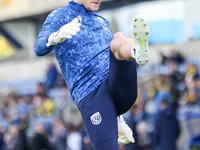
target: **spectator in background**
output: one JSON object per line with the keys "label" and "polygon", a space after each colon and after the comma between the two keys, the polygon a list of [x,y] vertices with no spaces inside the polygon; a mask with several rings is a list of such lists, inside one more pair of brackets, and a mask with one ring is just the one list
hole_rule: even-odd
{"label": "spectator in background", "polygon": [[4,132],[2,127],[0,125],[0,150],[6,150],[7,149],[6,146],[4,139]]}
{"label": "spectator in background", "polygon": [[173,50],[171,51],[171,55],[170,59],[174,61],[178,64],[183,64],[185,62],[185,58],[180,54],[182,53],[177,52],[179,51]]}
{"label": "spectator in background", "polygon": [[19,114],[18,103],[17,105],[16,94],[14,93],[7,95],[5,101],[6,99],[6,104],[4,108],[5,110],[5,114],[7,118],[8,122],[13,124],[18,125],[20,121]]}
{"label": "spectator in background", "polygon": [[43,100],[41,96],[39,94],[35,94],[37,95],[34,95],[32,101],[34,109],[34,115],[36,116],[40,116],[42,113],[42,100]]}
{"label": "spectator in background", "polygon": [[196,97],[197,99],[196,95],[195,84],[194,79],[190,79],[192,80],[186,80],[185,82],[186,90],[185,88],[184,99],[186,104],[194,104],[196,101]]}
{"label": "spectator in background", "polygon": [[134,110],[132,110],[134,115],[134,119],[136,122],[140,122],[141,121],[146,120],[147,115],[145,111],[144,110],[145,101],[144,101],[140,95],[139,95],[136,101],[136,105],[135,103],[133,107],[132,105],[133,109]]}
{"label": "spectator in background", "polygon": [[145,101],[149,99],[153,99],[157,91],[157,87],[153,81],[147,81],[145,84],[145,88],[143,94],[142,92],[142,96]]}
{"label": "spectator in background", "polygon": [[44,123],[46,131],[47,130],[49,130],[52,122],[54,119],[54,115],[55,105],[53,101],[50,97],[46,96],[48,97],[46,97],[43,99],[42,108],[42,115],[40,117],[41,121]]}
{"label": "spectator in background", "polygon": [[67,86],[64,86],[62,89],[62,95],[60,95],[56,102],[56,105],[58,109],[59,117],[60,118],[63,120],[64,120],[64,115],[63,115],[65,107],[68,105],[69,106],[71,105],[73,101],[72,100],[70,92]]}
{"label": "spectator in background", "polygon": [[138,134],[138,138],[139,150],[146,150],[150,149],[151,143],[151,136],[149,131],[150,125],[146,120],[145,120],[138,122],[136,128],[136,130]]}
{"label": "spectator in background", "polygon": [[7,128],[8,127],[8,123],[5,112],[4,106],[1,108],[0,106],[0,135],[1,133],[4,134],[4,132]]}
{"label": "spectator in background", "polygon": [[187,66],[186,73],[185,71],[184,86],[185,84],[184,95],[183,93],[184,97],[183,96],[184,100],[184,104],[194,104],[198,103],[199,95],[200,95],[199,92],[199,87],[198,83],[199,84],[198,80],[199,76],[197,66],[194,65],[190,63],[188,63]]}
{"label": "spectator in background", "polygon": [[178,137],[180,130],[178,121],[176,117],[174,109],[169,103],[167,100],[162,100],[160,107],[161,111],[158,114],[155,123],[155,128],[153,132],[153,150],[177,150],[176,145],[176,141]]}
{"label": "spectator in background", "polygon": [[82,137],[80,131],[80,127],[78,125],[72,124],[71,124],[69,128],[68,137],[67,144],[71,150],[81,150],[82,144]]}
{"label": "spectator in background", "polygon": [[81,150],[93,150],[93,149],[88,136],[86,134],[83,138],[82,136],[82,146]]}
{"label": "spectator in background", "polygon": [[170,58],[165,55],[164,54],[161,50],[159,53],[161,60],[160,64],[163,65],[167,65],[167,63],[169,59]]}
{"label": "spectator in background", "polygon": [[157,110],[156,108],[156,110],[158,113],[160,109],[159,108],[162,100],[165,99],[169,100],[171,96],[167,90],[165,86],[165,81],[164,83],[165,79],[165,76],[163,75],[158,75],[155,80],[155,84],[157,89],[157,91],[154,97],[155,102]]}
{"label": "spectator in background", "polygon": [[55,119],[52,124],[53,135],[50,140],[52,144],[53,149],[56,150],[66,150],[67,133],[64,123],[59,119]]}
{"label": "spectator in background", "polygon": [[56,84],[58,76],[58,72],[55,64],[53,63],[52,62],[49,66],[49,67],[46,74],[46,78],[45,85],[47,89],[54,87]]}
{"label": "spectator in background", "polygon": [[83,123],[80,125],[81,129],[80,131],[82,139],[82,143],[81,150],[93,150],[93,149],[88,136]]}
{"label": "spectator in background", "polygon": [[195,78],[199,76],[197,66],[193,65],[195,64],[188,63],[187,66],[187,68],[185,74],[185,80],[192,80],[190,79]]}
{"label": "spectator in background", "polygon": [[142,95],[139,95],[137,101],[136,99],[136,104],[134,104],[131,108],[129,112],[125,118],[126,122],[133,131],[134,139],[135,139],[135,143],[132,143],[125,146],[125,150],[145,150],[149,148],[150,146],[151,138],[150,140],[150,135],[148,131],[148,129],[150,125],[148,121],[147,114],[144,109],[145,103],[145,102],[141,96]]}
{"label": "spectator in background", "polygon": [[135,117],[137,115],[137,111],[136,108],[137,110],[137,105],[133,105],[130,110],[130,111],[129,115],[125,118],[125,120],[128,126],[132,129],[135,142],[136,143],[130,143],[125,146],[125,150],[139,150],[138,139],[138,135],[136,131],[136,127],[137,123]]}
{"label": "spectator in background", "polygon": [[22,119],[24,115],[28,115],[28,110],[29,112],[28,107],[28,106],[26,101],[23,96],[19,96],[17,100],[18,106],[18,111],[20,120],[22,120]]}
{"label": "spectator in background", "polygon": [[180,95],[180,91],[178,87],[179,84],[184,81],[184,76],[179,72],[177,68],[178,68],[178,64],[174,61],[170,61],[169,66],[169,76],[168,74],[170,81],[171,79],[171,83],[170,90],[171,98],[172,102],[177,102],[178,98],[179,100]]}
{"label": "spectator in background", "polygon": [[5,132],[4,135],[4,139],[3,139],[5,143],[5,149],[8,150],[13,150],[14,146],[14,143],[13,143],[11,134],[9,132]]}
{"label": "spectator in background", "polygon": [[54,112],[55,106],[55,105],[51,98],[47,96],[44,100],[42,105],[43,111],[44,116],[52,116]]}
{"label": "spectator in background", "polygon": [[38,123],[36,126],[36,133],[33,139],[32,144],[32,150],[49,150],[49,144],[47,138],[45,137],[44,126],[42,123]]}
{"label": "spectator in background", "polygon": [[181,55],[182,54],[175,50],[172,50],[170,56],[166,56],[161,50],[159,53],[161,59],[160,64],[162,65],[166,65],[169,63],[167,62],[173,61],[177,63],[177,64],[181,64],[185,63],[185,58]]}
{"label": "spectator in background", "polygon": [[46,90],[46,88],[43,83],[39,83],[37,89],[37,95],[42,96],[40,97],[45,97],[47,95]]}
{"label": "spectator in background", "polygon": [[200,77],[196,78],[195,79],[195,86],[196,100],[196,105],[197,103],[200,107]]}
{"label": "spectator in background", "polygon": [[65,82],[64,78],[62,74],[58,74],[56,83],[58,87],[67,87],[66,83]]}
{"label": "spectator in background", "polygon": [[7,145],[7,149],[16,150],[28,150],[26,138],[24,130],[19,130],[17,126],[13,125],[10,125],[9,128],[9,130],[6,136],[6,140],[5,140]]}

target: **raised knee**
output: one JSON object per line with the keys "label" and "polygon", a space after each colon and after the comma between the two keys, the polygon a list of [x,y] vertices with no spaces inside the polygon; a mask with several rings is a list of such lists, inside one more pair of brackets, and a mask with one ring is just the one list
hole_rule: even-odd
{"label": "raised knee", "polygon": [[121,32],[118,32],[113,35],[113,39],[117,39],[115,40],[120,39],[124,37],[124,34]]}
{"label": "raised knee", "polygon": [[124,35],[122,32],[118,32],[113,35],[113,40],[111,42],[111,48],[114,50],[118,49],[116,48],[119,47],[119,46],[122,41],[122,39]]}
{"label": "raised knee", "polygon": [[125,37],[123,33],[119,32],[115,33],[113,36],[113,40],[111,41],[110,48],[115,57],[119,60],[123,60],[123,59],[120,55],[119,50],[121,46],[123,43],[123,37]]}

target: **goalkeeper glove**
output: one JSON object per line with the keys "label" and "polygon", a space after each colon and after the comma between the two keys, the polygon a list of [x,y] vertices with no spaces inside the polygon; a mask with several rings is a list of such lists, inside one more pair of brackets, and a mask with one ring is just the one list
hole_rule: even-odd
{"label": "goalkeeper glove", "polygon": [[127,144],[131,142],[134,143],[135,141],[132,135],[133,135],[133,133],[131,129],[129,127],[124,120],[122,115],[121,115],[117,117],[118,123],[118,143],[119,145],[123,145]]}
{"label": "goalkeeper glove", "polygon": [[61,43],[67,39],[73,38],[72,37],[72,36],[76,35],[79,30],[80,32],[80,29],[81,23],[77,23],[80,21],[78,20],[80,19],[76,18],[74,19],[69,23],[65,25],[62,26],[58,31],[51,34],[48,39],[48,43],[45,45],[48,47],[51,45],[55,45],[59,43]]}

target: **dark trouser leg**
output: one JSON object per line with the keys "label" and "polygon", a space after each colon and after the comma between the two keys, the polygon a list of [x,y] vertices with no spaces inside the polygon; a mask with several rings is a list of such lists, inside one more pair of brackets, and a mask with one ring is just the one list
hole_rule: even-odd
{"label": "dark trouser leg", "polygon": [[117,144],[117,139],[113,138],[111,139],[109,139],[105,141],[99,143],[95,146],[95,150],[119,150],[118,143]]}
{"label": "dark trouser leg", "polygon": [[133,61],[117,60],[111,51],[110,52],[110,69],[108,79],[108,87],[109,91],[115,102],[117,110],[117,115],[120,115],[124,113],[130,109],[130,108],[134,103],[137,97],[137,74],[135,61]]}
{"label": "dark trouser leg", "polygon": [[93,147],[96,150],[119,150],[118,146],[118,142],[117,121],[117,116],[116,107],[114,102],[111,96],[107,86],[106,81],[104,81],[101,86],[86,97],[79,103],[79,109],[82,115],[85,127]]}

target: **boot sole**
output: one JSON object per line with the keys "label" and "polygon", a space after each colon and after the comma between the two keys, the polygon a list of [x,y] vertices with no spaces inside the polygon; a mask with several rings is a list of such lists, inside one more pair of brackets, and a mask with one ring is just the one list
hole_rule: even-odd
{"label": "boot sole", "polygon": [[150,35],[149,27],[148,26],[146,22],[143,18],[143,17],[138,15],[133,17],[131,26],[132,32],[132,36],[133,44],[137,44],[135,45],[136,51],[136,59],[135,57],[136,62],[140,65],[146,65],[149,60],[149,50],[148,43]]}

